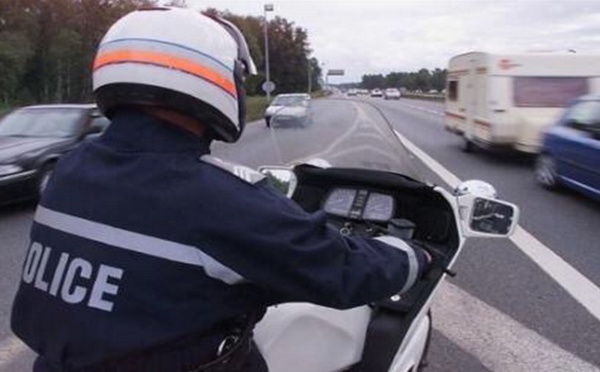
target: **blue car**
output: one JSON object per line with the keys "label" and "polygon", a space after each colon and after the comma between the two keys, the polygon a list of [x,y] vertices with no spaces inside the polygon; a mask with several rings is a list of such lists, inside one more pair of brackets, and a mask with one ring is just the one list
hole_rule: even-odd
{"label": "blue car", "polygon": [[565,112],[557,124],[548,129],[545,133],[542,151],[537,160],[535,173],[537,181],[545,188],[552,189],[562,185],[576,190],[594,198],[600,200],[600,96],[587,95],[579,98],[573,102]]}

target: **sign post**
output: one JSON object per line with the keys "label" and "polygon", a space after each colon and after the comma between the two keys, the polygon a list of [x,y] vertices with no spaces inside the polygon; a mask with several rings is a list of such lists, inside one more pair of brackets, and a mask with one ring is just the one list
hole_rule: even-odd
{"label": "sign post", "polygon": [[331,76],[344,76],[345,72],[343,69],[330,69],[327,71],[326,78],[326,82],[327,90],[329,85],[328,81],[328,77]]}
{"label": "sign post", "polygon": [[265,81],[262,85],[262,90],[266,93],[268,98],[270,97],[270,93],[271,93],[275,90],[276,86],[274,82],[270,81]]}
{"label": "sign post", "polygon": [[[265,71],[266,83],[270,83],[270,76],[269,55],[269,48],[268,33],[268,29],[267,12],[271,12],[275,9],[272,3],[264,4],[264,29],[265,51]],[[270,103],[270,93],[275,89],[268,90],[263,87],[263,89],[266,93],[267,97],[267,102]]]}

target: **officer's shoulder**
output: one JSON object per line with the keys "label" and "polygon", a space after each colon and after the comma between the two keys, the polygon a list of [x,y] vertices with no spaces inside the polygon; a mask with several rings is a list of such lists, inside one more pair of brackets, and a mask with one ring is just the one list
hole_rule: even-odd
{"label": "officer's shoulder", "polygon": [[231,162],[220,159],[211,155],[204,155],[200,157],[201,161],[224,171],[248,183],[252,184],[256,184],[260,182],[265,179],[265,176],[259,172],[249,167],[241,165]]}

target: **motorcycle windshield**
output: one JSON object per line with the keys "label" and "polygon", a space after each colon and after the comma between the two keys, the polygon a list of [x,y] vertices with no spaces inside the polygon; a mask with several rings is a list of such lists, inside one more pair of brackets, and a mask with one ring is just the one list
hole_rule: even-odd
{"label": "motorcycle windshield", "polygon": [[274,113],[264,121],[249,123],[241,139],[236,144],[219,144],[214,148],[213,155],[255,168],[266,165],[294,165],[303,163],[324,164],[323,160],[334,167],[371,169],[399,173],[420,181],[424,181],[420,171],[412,156],[395,133],[394,128],[377,108],[365,101],[326,98],[307,100],[278,107]]}

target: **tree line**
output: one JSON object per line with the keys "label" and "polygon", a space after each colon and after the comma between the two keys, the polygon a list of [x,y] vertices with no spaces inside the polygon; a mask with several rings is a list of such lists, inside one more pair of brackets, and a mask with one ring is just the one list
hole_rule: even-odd
{"label": "tree line", "polygon": [[363,75],[359,86],[364,89],[387,88],[404,88],[410,91],[415,91],[428,92],[432,90],[439,92],[445,89],[447,70],[438,68],[431,70],[423,68],[416,72],[393,72],[386,75],[379,74]]}
{"label": "tree line", "polygon": [[78,102],[91,100],[91,68],[97,45],[105,32],[114,21],[131,10],[141,7],[152,5],[153,1],[143,0],[0,0],[0,101],[3,105],[46,102]]}
{"label": "tree line", "polygon": [[[9,106],[36,103],[69,102],[87,102],[92,101],[91,70],[97,47],[103,35],[115,21],[132,10],[157,5],[158,0],[0,0],[0,105]],[[277,17],[268,21],[271,80],[277,84],[276,92],[307,91],[310,75],[313,90],[317,89],[321,72],[318,61],[311,57],[307,31],[282,17]],[[251,53],[260,71],[259,75],[248,80],[248,94],[262,94],[260,86],[264,80],[264,31],[265,21],[263,17],[241,16],[208,8],[204,13],[222,16],[237,25],[247,37]],[[186,7],[185,0],[172,0],[168,5]]]}
{"label": "tree line", "polygon": [[[321,70],[319,62],[315,57],[311,57],[312,51],[309,44],[307,31],[282,17],[276,17],[267,22],[269,49],[270,80],[276,84],[275,93],[300,92],[308,92],[309,85],[312,91],[320,90],[320,82]],[[265,21],[263,17],[247,16],[241,16],[226,12],[220,12],[213,8],[203,11],[209,15],[218,15],[237,25],[245,36],[258,71],[257,75],[249,78],[246,83],[248,93],[252,95],[263,94],[261,87],[266,78],[265,73]]]}

